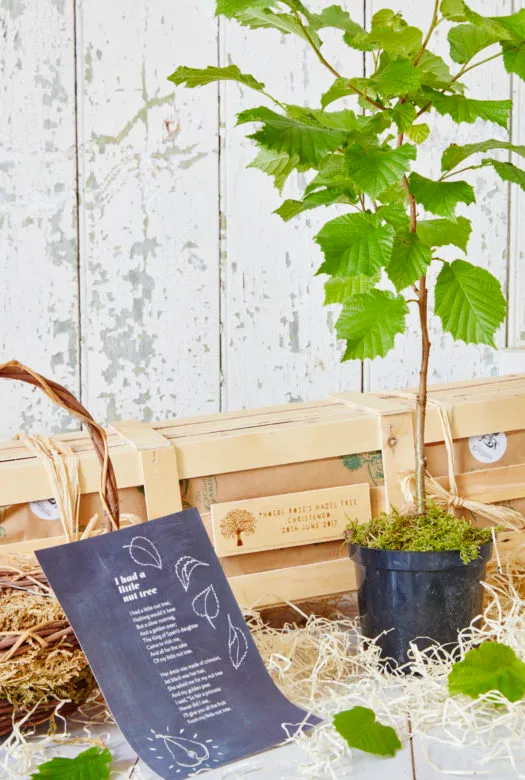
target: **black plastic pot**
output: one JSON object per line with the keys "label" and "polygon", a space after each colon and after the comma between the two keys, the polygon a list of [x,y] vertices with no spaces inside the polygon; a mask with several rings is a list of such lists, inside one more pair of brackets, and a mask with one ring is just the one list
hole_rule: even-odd
{"label": "black plastic pot", "polygon": [[442,644],[456,643],[459,631],[467,626],[482,610],[483,591],[480,581],[484,578],[486,565],[492,550],[491,542],[481,546],[480,557],[464,565],[457,551],[423,552],[380,550],[349,544],[349,555],[357,566],[359,611],[364,635],[373,639],[388,630],[378,641],[384,657],[402,664],[406,662],[409,643],[415,640],[418,647],[423,648],[435,642]]}

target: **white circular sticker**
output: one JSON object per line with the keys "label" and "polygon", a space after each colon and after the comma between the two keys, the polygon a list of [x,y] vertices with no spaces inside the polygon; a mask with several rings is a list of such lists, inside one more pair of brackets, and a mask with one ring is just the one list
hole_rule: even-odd
{"label": "white circular sticker", "polygon": [[500,460],[504,455],[507,449],[507,437],[505,432],[497,433],[469,437],[469,448],[471,453],[476,460],[482,463],[491,464]]}
{"label": "white circular sticker", "polygon": [[55,499],[49,499],[45,500],[41,500],[29,503],[30,508],[35,515],[41,519],[46,520],[56,520],[60,519],[60,513]]}

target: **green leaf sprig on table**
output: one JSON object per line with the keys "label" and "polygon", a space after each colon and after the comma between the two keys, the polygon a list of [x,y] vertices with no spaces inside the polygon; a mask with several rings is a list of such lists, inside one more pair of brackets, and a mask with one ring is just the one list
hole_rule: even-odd
{"label": "green leaf sprig on table", "polygon": [[37,772],[31,775],[32,780],[88,780],[109,780],[112,755],[109,750],[94,746],[82,752],[74,758],[56,757],[47,762],[40,765]]}
{"label": "green leaf sprig on table", "polygon": [[375,755],[394,756],[401,747],[401,743],[393,727],[383,725],[376,720],[375,714],[371,709],[360,706],[356,706],[351,709],[339,713],[334,716],[333,721],[336,730],[345,740],[349,746]]}
{"label": "green leaf sprig on table", "polygon": [[478,647],[467,652],[463,660],[454,664],[448,678],[449,691],[452,695],[459,694],[464,694],[474,699],[492,691],[498,691],[512,703],[523,698],[525,694],[525,664],[509,646],[495,642],[485,642]]}
{"label": "green leaf sprig on table", "polygon": [[[468,250],[472,224],[464,212],[474,206],[477,198],[469,176],[480,167],[491,167],[503,182],[525,188],[525,171],[520,165],[525,147],[490,137],[491,126],[508,129],[512,101],[486,99],[483,94],[469,95],[463,76],[499,58],[508,73],[525,80],[525,8],[505,16],[485,16],[472,10],[463,0],[428,0],[428,27],[422,31],[391,9],[377,10],[366,30],[340,5],[331,5],[314,14],[301,0],[217,0],[216,12],[245,27],[299,38],[333,77],[332,85],[307,106],[292,105],[274,94],[259,79],[235,66],[196,68],[181,66],[168,78],[175,84],[193,88],[213,82],[234,80],[272,104],[252,107],[238,114],[238,124],[256,126],[248,135],[259,151],[250,165],[272,177],[279,192],[293,171],[305,173],[308,180],[300,198],[286,200],[275,211],[286,222],[305,211],[335,204],[345,213],[325,223],[315,238],[324,259],[317,272],[327,276],[325,304],[343,306],[336,324],[337,336],[347,343],[342,360],[382,357],[394,348],[396,336],[406,331],[409,308],[416,305],[420,322],[422,353],[416,429],[416,484],[418,512],[426,510],[424,479],[424,427],[430,347],[428,332],[429,309],[431,305],[445,332],[467,343],[495,345],[495,335],[506,315],[506,303],[499,280],[478,266]],[[436,115],[449,117],[459,126],[481,121],[487,126],[487,139],[464,145],[452,144],[441,151],[441,175],[430,179],[418,164],[418,148],[428,140]],[[332,27],[350,49],[362,52],[370,64],[368,75],[339,72],[325,46],[324,35]],[[449,57],[445,59],[432,51],[434,30],[448,27]],[[455,246],[464,256],[448,261],[439,252],[444,246]],[[430,267],[440,264],[436,284],[427,278]],[[395,291],[385,291],[385,280],[389,280]],[[513,159],[497,159],[500,152]]]}

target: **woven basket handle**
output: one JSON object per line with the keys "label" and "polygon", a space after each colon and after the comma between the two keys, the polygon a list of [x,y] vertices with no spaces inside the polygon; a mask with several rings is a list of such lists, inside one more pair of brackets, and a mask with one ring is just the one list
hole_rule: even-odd
{"label": "woven basket handle", "polygon": [[108,530],[119,529],[119,504],[117,484],[113,467],[109,457],[109,451],[106,431],[98,424],[84,407],[69,391],[59,384],[42,376],[15,360],[0,364],[0,379],[14,379],[30,384],[41,389],[47,397],[56,404],[69,412],[83,423],[88,430],[101,467],[100,497],[104,506]]}

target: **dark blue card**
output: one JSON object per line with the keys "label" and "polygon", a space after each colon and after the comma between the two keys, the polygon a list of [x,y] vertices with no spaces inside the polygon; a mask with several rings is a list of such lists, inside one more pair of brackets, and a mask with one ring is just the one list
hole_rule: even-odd
{"label": "dark blue card", "polygon": [[302,727],[320,722],[288,701],[270,679],[196,509],[190,509],[164,518],[87,540],[39,551],[36,555],[77,636],[117,724],[136,753],[163,778],[184,778],[196,771],[216,767],[278,745]]}

